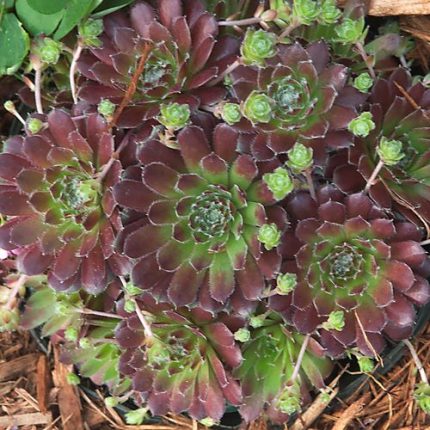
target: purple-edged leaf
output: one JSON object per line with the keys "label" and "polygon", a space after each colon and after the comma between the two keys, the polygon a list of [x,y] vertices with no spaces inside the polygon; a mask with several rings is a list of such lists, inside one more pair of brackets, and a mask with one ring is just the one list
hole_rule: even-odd
{"label": "purple-edged leaf", "polygon": [[69,141],[68,136],[77,129],[71,118],[66,112],[59,109],[55,109],[49,113],[47,118],[48,122],[49,131],[53,137],[53,139],[56,143],[58,145],[64,148],[73,149],[73,144]]}
{"label": "purple-edged leaf", "polygon": [[378,307],[384,307],[388,305],[393,302],[394,298],[393,284],[386,279],[382,279],[379,283],[375,288],[375,289],[372,293],[372,297]]}
{"label": "purple-edged leaf", "polygon": [[32,215],[34,212],[30,204],[29,204],[27,196],[19,193],[16,191],[2,191],[0,194],[0,213],[7,216],[19,216]]}
{"label": "purple-edged leaf", "polygon": [[265,286],[264,279],[256,263],[254,258],[248,254],[245,265],[244,269],[237,272],[236,275],[239,287],[245,299],[250,300],[257,300],[261,297],[263,290]]}
{"label": "purple-edged leaf", "polygon": [[45,272],[52,263],[53,259],[53,255],[47,255],[42,253],[40,249],[37,245],[33,245],[25,250],[25,251],[18,255],[17,260],[17,269],[25,274],[29,275],[29,276],[41,274],[41,273]]}
{"label": "purple-edged leaf", "polygon": [[248,247],[245,241],[242,237],[236,238],[232,234],[228,242],[227,241],[226,250],[228,255],[230,259],[231,264],[234,270],[240,270],[244,268],[246,257],[248,251]]}
{"label": "purple-edged leaf", "polygon": [[140,258],[145,256],[154,252],[166,243],[171,236],[171,228],[164,226],[163,227],[150,225],[146,225],[133,232],[126,238],[124,246],[124,251],[126,255],[132,258]]}
{"label": "purple-edged leaf", "polygon": [[193,267],[198,271],[208,268],[210,266],[212,259],[212,255],[209,254],[207,244],[194,244],[193,252],[190,258],[190,262]]}
{"label": "purple-edged leaf", "polygon": [[346,211],[344,205],[338,202],[328,201],[320,206],[318,209],[318,213],[321,219],[325,221],[341,224],[345,221],[345,215]]}
{"label": "purple-edged leaf", "polygon": [[392,256],[393,258],[404,262],[410,266],[414,268],[419,267],[426,258],[426,254],[424,250],[420,244],[414,241],[408,240],[409,241],[396,242],[391,244]]}
{"label": "purple-edged leaf", "polygon": [[95,246],[87,257],[82,260],[81,269],[81,281],[83,286],[85,290],[92,294],[96,294],[102,292],[106,287],[106,268],[103,253],[100,246]]}
{"label": "purple-edged leaf", "polygon": [[264,206],[260,203],[248,202],[247,206],[241,210],[242,217],[245,224],[253,226],[260,226],[266,223],[267,220]]}
{"label": "purple-edged leaf", "polygon": [[259,181],[253,182],[251,186],[247,189],[247,197],[248,201],[253,201],[261,203],[265,205],[274,204],[276,200],[264,181],[260,180]]}
{"label": "purple-edged leaf", "polygon": [[[41,187],[44,179],[44,175],[41,171],[34,169],[25,169],[20,172],[16,177],[16,182],[20,190],[25,193],[31,193],[35,191]],[[5,155],[4,153],[0,155]]]}
{"label": "purple-edged leaf", "polygon": [[177,269],[172,278],[167,293],[169,298],[175,306],[179,307],[191,304],[196,300],[198,290],[203,280],[205,274],[203,271],[197,272],[189,263],[185,262],[182,266]]}
{"label": "purple-edged leaf", "polygon": [[361,304],[356,310],[356,316],[359,320],[365,332],[376,333],[381,331],[385,326],[386,322],[385,312],[369,301]]}
{"label": "purple-edged leaf", "polygon": [[25,168],[30,167],[30,163],[25,159],[16,155],[7,153],[2,153],[0,156],[0,178],[6,179],[6,180],[10,181],[14,180],[19,173]]}
{"label": "purple-edged leaf", "polygon": [[44,233],[47,228],[47,226],[42,223],[38,215],[22,219],[22,217],[19,222],[12,227],[10,235],[11,241],[18,246],[23,246],[31,244],[37,241],[40,236]]}
{"label": "purple-edged leaf", "polygon": [[238,142],[239,133],[232,127],[226,124],[220,124],[215,127],[213,135],[213,144],[215,152],[223,159],[230,163],[234,161],[237,156],[238,145],[237,140]]}
{"label": "purple-edged leaf", "polygon": [[429,282],[424,278],[420,276],[416,276],[416,280],[414,284],[405,294],[409,299],[413,301],[414,304],[421,306],[425,304],[429,301],[430,297],[430,289]]}
{"label": "purple-edged leaf", "polygon": [[233,335],[226,325],[220,322],[216,322],[207,325],[205,332],[219,356],[229,367],[234,368],[240,364],[242,360],[242,355],[239,347],[236,343]]}
{"label": "purple-edged leaf", "polygon": [[173,197],[176,195],[175,188],[179,178],[178,173],[172,169],[161,163],[154,162],[145,167],[142,173],[142,177],[144,182],[146,186],[152,190],[152,191],[165,197]]}
{"label": "purple-edged leaf", "polygon": [[169,272],[173,272],[177,270],[185,261],[188,261],[191,254],[193,250],[194,243],[191,241],[185,242],[181,242],[171,239],[162,247],[161,247],[157,253],[157,260],[161,269]]}
{"label": "purple-edged leaf", "polygon": [[[149,290],[161,282],[167,282],[168,277],[167,273],[160,270],[156,259],[154,254],[142,259],[135,264],[132,270],[131,276],[133,283],[143,290]],[[166,283],[166,289],[168,284]]]}
{"label": "purple-edged leaf", "polygon": [[137,181],[125,179],[116,185],[113,190],[114,197],[117,203],[121,206],[141,212],[147,212],[149,207],[154,201],[159,199],[159,196],[146,187],[143,183]]}
{"label": "purple-edged leaf", "polygon": [[402,262],[396,260],[392,260],[388,262],[386,269],[386,276],[392,283],[395,289],[404,292],[411,288],[415,281],[415,277],[413,272],[411,268],[406,264]]}
{"label": "purple-edged leaf", "polygon": [[201,128],[194,126],[188,126],[179,132],[177,138],[181,154],[188,169],[191,173],[201,173],[200,161],[211,152],[205,133]]}
{"label": "purple-edged leaf", "polygon": [[233,292],[235,286],[234,271],[227,253],[220,252],[214,255],[209,270],[209,276],[210,292],[212,297],[219,302],[224,303]]}
{"label": "purple-edged leaf", "polygon": [[176,42],[181,53],[186,53],[190,50],[191,46],[191,36],[189,28],[186,21],[186,18],[182,16],[179,16],[174,18],[171,22],[172,23],[171,28],[171,32]]}
{"label": "purple-edged leaf", "polygon": [[143,331],[131,330],[125,323],[121,323],[117,330],[116,329],[115,337],[117,340],[120,347],[125,348],[136,348],[140,346],[144,343],[145,337]]}
{"label": "purple-edged leaf", "polygon": [[247,190],[252,183],[258,173],[258,169],[255,163],[251,157],[247,155],[240,155],[234,162],[230,170],[230,182],[237,185],[243,190]]}
{"label": "purple-edged leaf", "polygon": [[171,224],[175,223],[178,219],[175,212],[176,206],[176,202],[167,200],[161,200],[153,202],[148,211],[148,218],[150,222],[156,225]]}
{"label": "purple-edged leaf", "polygon": [[385,308],[386,313],[388,321],[400,327],[408,327],[413,326],[415,320],[416,314],[413,306],[404,296],[399,294],[395,294],[393,303],[392,303]]}
{"label": "purple-edged leaf", "polygon": [[67,279],[72,277],[79,269],[81,262],[81,258],[77,256],[79,248],[79,242],[77,241],[67,243],[56,257],[54,266],[53,267],[53,272],[56,277],[61,281],[65,281]]}
{"label": "purple-edged leaf", "polygon": [[201,167],[202,175],[209,183],[214,184],[228,186],[229,184],[228,171],[228,167],[225,161],[216,154],[212,153],[203,158],[200,163]]}

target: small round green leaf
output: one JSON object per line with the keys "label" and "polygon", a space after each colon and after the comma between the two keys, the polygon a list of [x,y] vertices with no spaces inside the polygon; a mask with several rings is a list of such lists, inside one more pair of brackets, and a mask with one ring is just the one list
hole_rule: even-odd
{"label": "small round green leaf", "polygon": [[29,6],[38,12],[42,14],[49,15],[54,14],[59,12],[66,7],[68,0],[28,0]]}
{"label": "small round green leaf", "polygon": [[38,12],[29,5],[29,0],[16,0],[16,13],[26,29],[30,34],[35,35],[43,34],[49,36],[57,27],[64,14],[64,10],[60,10],[58,13],[46,15]]}

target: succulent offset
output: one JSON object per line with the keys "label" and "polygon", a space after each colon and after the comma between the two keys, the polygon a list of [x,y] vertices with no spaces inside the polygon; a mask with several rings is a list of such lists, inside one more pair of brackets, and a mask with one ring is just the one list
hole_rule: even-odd
{"label": "succulent offset", "polygon": [[[412,63],[410,41],[387,25],[367,21],[364,0],[347,0],[341,8],[335,0],[141,0],[101,3],[92,15],[86,12],[66,39],[57,36],[71,19],[67,11],[56,32],[41,31],[32,40],[28,62],[21,70],[26,87],[18,93],[28,110],[8,99],[3,108],[16,118],[10,130],[24,129],[4,141],[0,158],[0,331],[41,327],[40,332],[61,346],[61,359],[75,366],[67,381],[77,386],[83,377],[107,388],[106,406],[112,409],[129,400],[136,407],[125,415],[126,424],[143,424],[149,415],[186,414],[203,426],[221,425],[232,412],[248,423],[262,416],[277,425],[290,424],[320,392],[319,402],[333,396],[329,384],[346,360],[362,373],[372,373],[395,342],[403,342],[412,352],[410,340],[426,315],[420,308],[430,300],[430,261],[425,247],[430,243],[429,143],[430,102],[428,82],[405,70]],[[429,411],[429,386],[424,379],[416,384],[414,396],[422,410]]]}

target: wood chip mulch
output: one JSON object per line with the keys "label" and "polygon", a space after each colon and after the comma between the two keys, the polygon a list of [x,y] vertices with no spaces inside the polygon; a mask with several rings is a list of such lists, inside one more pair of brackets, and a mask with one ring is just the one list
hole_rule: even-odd
{"label": "wood chip mulch", "polygon": [[[160,424],[129,426],[124,423],[123,418],[113,409],[104,406],[102,394],[99,399],[91,398],[80,389],[67,383],[66,376],[71,369],[59,362],[57,349],[53,348],[48,357],[38,349],[37,345],[28,333],[0,333],[0,429],[11,430],[171,430],[202,430],[204,427],[184,416],[165,416]],[[285,430],[430,430],[430,418],[417,408],[412,396],[417,377],[415,365],[405,347],[405,354],[397,366],[384,376],[371,377],[349,398],[340,401],[336,396],[337,389],[333,383],[333,390],[327,390],[334,408],[328,413],[324,411],[327,405],[327,397],[319,396],[291,426],[285,426]],[[430,324],[424,333],[414,341],[414,345],[425,367],[426,373],[430,378]],[[242,430],[271,430],[270,426],[262,418],[246,427],[242,425]]]}

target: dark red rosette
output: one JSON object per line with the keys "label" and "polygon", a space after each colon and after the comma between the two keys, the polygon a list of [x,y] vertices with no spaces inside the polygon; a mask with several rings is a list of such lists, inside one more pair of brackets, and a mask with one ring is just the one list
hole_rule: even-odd
{"label": "dark red rosette", "polygon": [[[282,271],[297,274],[297,285],[293,292],[286,296],[273,296],[270,304],[272,308],[279,311],[302,333],[311,333],[318,329],[321,337],[321,342],[331,356],[339,356],[347,349],[356,346],[363,354],[370,355],[381,352],[384,346],[384,336],[397,341],[411,336],[416,316],[415,305],[424,305],[430,298],[429,282],[425,279],[430,275],[430,264],[427,254],[420,244],[423,234],[416,225],[391,219],[365,195],[361,193],[345,195],[333,186],[325,186],[318,191],[317,201],[313,200],[307,192],[299,192],[288,200],[286,207],[293,220],[293,228],[284,235],[282,248],[284,260]],[[344,327],[340,330],[334,329],[326,330],[321,326],[333,311],[342,311],[344,315]]]}
{"label": "dark red rosette", "polygon": [[151,47],[142,72],[137,76],[136,91],[118,119],[118,126],[123,127],[134,127],[159,114],[160,103],[178,102],[187,103],[193,108],[218,102],[225,96],[225,90],[220,86],[214,86],[210,83],[227,68],[237,57],[239,50],[239,41],[230,36],[218,37],[218,25],[214,16],[206,11],[200,0],[160,0],[154,8],[147,2],[138,2],[133,6],[128,14],[124,11],[108,15],[104,20],[104,32],[100,37],[103,46],[84,51],[79,60],[78,69],[84,78],[79,89],[79,97],[92,104],[97,104],[103,99],[108,99],[119,105],[126,94],[140,61],[146,45]]}
{"label": "dark red rosette", "polygon": [[265,280],[274,278],[279,270],[280,258],[276,246],[268,250],[258,240],[259,227],[267,223],[275,225],[280,232],[285,229],[287,221],[285,211],[278,205],[272,193],[262,179],[262,174],[280,164],[276,161],[270,165],[259,166],[250,156],[237,153],[239,134],[226,124],[219,124],[214,130],[210,142],[202,128],[189,126],[180,131],[177,138],[179,150],[170,149],[157,140],[149,140],[142,144],[138,156],[141,164],[128,168],[123,179],[114,189],[114,195],[119,205],[132,211],[128,224],[119,238],[118,245],[125,255],[137,261],[132,272],[132,279],[134,284],[161,300],[167,300],[178,306],[199,302],[203,308],[214,311],[231,304],[237,311],[247,312],[250,302],[260,299],[265,285]]}
{"label": "dark red rosette", "polygon": [[93,114],[75,119],[63,110],[54,110],[46,116],[38,116],[47,123],[38,134],[13,137],[6,141],[4,150],[0,157],[0,213],[8,217],[8,221],[0,227],[0,247],[7,250],[17,250],[17,268],[26,275],[35,275],[48,271],[48,280],[51,286],[59,291],[83,288],[90,293],[95,294],[103,290],[113,276],[127,273],[129,266],[127,258],[119,255],[114,248],[115,237],[122,228],[118,209],[112,195],[112,187],[120,180],[121,166],[118,160],[113,161],[103,178],[99,176],[104,166],[111,162],[115,144],[114,139],[106,123],[100,116]]}
{"label": "dark red rosette", "polygon": [[334,182],[345,192],[356,192],[363,189],[379,161],[377,148],[382,139],[400,141],[405,155],[395,166],[384,165],[377,176],[376,180],[369,190],[369,195],[383,208],[395,208],[412,221],[419,223],[421,219],[430,223],[430,129],[429,124],[430,90],[421,83],[412,84],[412,78],[405,69],[399,68],[386,79],[378,79],[369,98],[369,106],[365,109],[370,111],[376,127],[366,138],[354,138],[354,146],[347,151],[335,155],[330,162],[330,169],[333,173]]}

